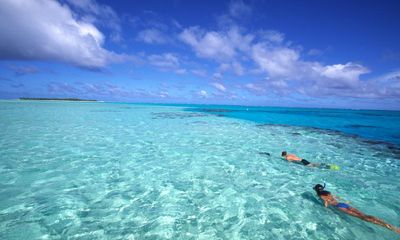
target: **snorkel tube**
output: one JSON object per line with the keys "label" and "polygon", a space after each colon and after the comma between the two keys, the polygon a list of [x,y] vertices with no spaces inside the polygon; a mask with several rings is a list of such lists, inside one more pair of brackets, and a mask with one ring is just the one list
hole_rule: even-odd
{"label": "snorkel tube", "polygon": [[316,192],[318,196],[322,195],[326,195],[331,194],[329,193],[331,192],[327,191],[324,190],[326,186],[325,182],[324,185],[318,184],[316,184],[313,188]]}

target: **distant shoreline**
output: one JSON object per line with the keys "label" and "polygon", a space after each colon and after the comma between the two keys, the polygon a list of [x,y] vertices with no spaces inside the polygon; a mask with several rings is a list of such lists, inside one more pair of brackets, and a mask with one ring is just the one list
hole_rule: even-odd
{"label": "distant shoreline", "polygon": [[21,100],[31,100],[48,101],[72,101],[89,102],[97,102],[97,100],[87,99],[71,98],[34,98],[22,97],[18,99]]}

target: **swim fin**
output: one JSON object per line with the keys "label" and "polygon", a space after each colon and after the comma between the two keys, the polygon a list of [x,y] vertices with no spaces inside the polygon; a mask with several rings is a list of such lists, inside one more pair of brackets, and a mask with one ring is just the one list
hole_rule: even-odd
{"label": "swim fin", "polygon": [[329,165],[329,166],[331,170],[340,170],[340,167],[338,165],[333,164]]}

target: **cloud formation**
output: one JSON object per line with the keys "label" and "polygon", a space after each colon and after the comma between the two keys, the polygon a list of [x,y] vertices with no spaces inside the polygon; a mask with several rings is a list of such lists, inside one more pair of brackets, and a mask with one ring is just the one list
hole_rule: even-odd
{"label": "cloud formation", "polygon": [[375,98],[400,98],[400,71],[394,71],[374,79],[364,82],[361,87],[364,91],[364,95],[365,93],[368,97]]}
{"label": "cloud formation", "polygon": [[220,83],[214,82],[210,84],[220,91],[224,92],[226,91],[226,87],[222,84]]}
{"label": "cloud formation", "polygon": [[181,25],[176,20],[170,19],[165,19],[156,13],[152,11],[143,11],[136,16],[130,18],[130,22],[136,33],[134,34],[136,35],[135,40],[141,42],[149,44],[174,44],[177,32],[181,29]]}
{"label": "cloud formation", "polygon": [[199,97],[204,98],[208,98],[209,96],[210,95],[206,92],[208,91],[202,90],[200,90],[197,94]]}
{"label": "cloud formation", "polygon": [[58,82],[52,82],[47,85],[47,90],[49,94],[56,96],[69,97],[80,96],[84,96],[101,100],[131,99],[161,99],[165,98],[169,96],[168,92],[164,90],[153,91],[149,91],[142,89],[131,89],[120,86],[115,84],[107,83],[86,83],[78,82],[74,83]]}
{"label": "cloud formation", "polygon": [[162,53],[164,54],[156,55],[158,54],[149,55],[147,56],[147,60],[149,64],[161,70],[168,71],[172,71],[178,74],[181,74],[186,73],[186,69],[182,68],[180,62],[180,61],[177,55],[172,53]]}
{"label": "cloud formation", "polygon": [[236,57],[238,51],[247,51],[250,44],[253,39],[253,35],[242,35],[238,28],[232,28],[227,31],[206,31],[198,27],[190,27],[183,30],[178,36],[180,40],[192,47],[198,57],[210,59],[215,60],[220,62],[229,61]]}
{"label": "cloud formation", "polygon": [[271,77],[292,77],[296,75],[300,56],[298,52],[294,49],[282,46],[271,46],[267,43],[257,43],[252,46],[252,58],[257,65]]}
{"label": "cloud formation", "polygon": [[157,29],[153,28],[149,28],[141,31],[138,33],[136,38],[139,42],[140,41],[150,44],[163,44],[168,42],[168,37],[161,31]]}
{"label": "cloud formation", "polygon": [[[394,97],[397,93],[397,81],[382,81],[387,88],[383,89],[383,85],[376,84],[377,79],[361,80],[361,76],[370,72],[368,68],[359,63],[351,62],[331,64],[325,64],[315,61],[306,61],[302,56],[302,48],[291,44],[290,41],[285,41],[285,34],[272,30],[263,30],[251,33],[247,33],[238,26],[232,25],[227,29],[217,31],[213,30],[209,31],[196,26],[185,28],[179,35],[179,39],[188,45],[194,52],[197,57],[219,63],[219,66],[212,76],[214,80],[221,80],[228,71],[238,76],[242,76],[247,73],[264,76],[264,80],[251,81],[243,84],[242,88],[256,95],[286,94],[295,93],[314,97],[329,96],[356,97],[360,98],[381,97]],[[223,88],[212,83],[214,87],[220,90]],[[250,67],[254,70],[245,69]]]}
{"label": "cloud formation", "polygon": [[[367,98],[374,97],[394,97],[397,93],[397,81],[392,81],[372,79],[361,79],[371,70],[362,64],[352,61],[341,63],[326,64],[321,62],[306,60],[306,56],[319,56],[325,52],[314,48],[304,52],[302,47],[293,45],[291,41],[286,40],[284,33],[274,30],[262,29],[250,31],[238,23],[240,18],[250,14],[253,10],[241,0],[230,2],[227,13],[222,15],[219,19],[219,27],[215,29],[206,29],[199,26],[190,26],[183,28],[177,38],[187,45],[199,59],[209,60],[220,65],[211,76],[213,80],[221,81],[227,74],[231,73],[239,77],[243,76],[248,80],[240,87],[258,96],[274,94],[278,95],[294,93],[313,97],[332,96]],[[223,89],[211,83],[216,89]]]}
{"label": "cloud formation", "polygon": [[8,68],[12,71],[13,71],[16,76],[21,76],[25,75],[38,73],[40,71],[37,67],[33,66],[23,66],[9,65]]}
{"label": "cloud formation", "polygon": [[229,15],[235,18],[240,18],[244,16],[249,16],[252,12],[252,8],[246,4],[241,0],[234,0],[230,2],[229,7]]}
{"label": "cloud formation", "polygon": [[[307,49],[290,41],[284,33],[273,29],[264,28],[258,29],[256,24],[249,26],[251,14],[256,11],[242,0],[232,0],[223,13],[216,18],[217,22],[211,27],[185,25],[151,11],[139,11],[136,16],[124,16],[120,18],[111,7],[92,0],[64,0],[60,1],[44,0],[2,0],[0,6],[0,60],[36,60],[65,63],[87,69],[100,69],[113,62],[129,60],[137,66],[143,66],[177,74],[191,74],[205,79],[191,79],[187,76],[176,76],[171,82],[184,77],[183,85],[193,84],[192,92],[186,94],[210,100],[233,99],[251,95],[251,99],[270,99],[280,96],[325,97],[330,96],[356,98],[400,98],[400,73],[396,71],[374,78],[368,77],[369,67],[355,59],[339,62],[322,62],[318,56],[324,55],[325,60],[330,51],[313,48]],[[103,96],[144,97],[166,98],[173,99],[174,91],[168,92],[171,88],[157,89],[161,91],[130,90],[111,84],[89,84],[53,83],[48,86],[50,92],[77,94],[95,94]],[[38,73],[40,69],[30,66],[6,66],[17,76]],[[105,47],[110,41],[118,42],[124,41],[124,44],[113,44],[107,46],[121,48],[128,52],[141,51],[129,56],[114,53]],[[122,26],[130,26],[131,42],[122,39]],[[121,25],[122,19],[130,22]],[[0,80],[12,80],[0,76]],[[397,53],[387,56],[395,58]]]}
{"label": "cloud formation", "polygon": [[2,33],[0,39],[0,60],[34,60],[55,61],[67,63],[81,67],[94,69],[104,67],[107,63],[115,61],[120,61],[123,57],[107,50],[103,48],[104,40],[104,35],[92,24],[82,20],[78,20],[68,6],[55,1],[45,0],[29,1],[11,0],[0,1],[0,30]]}
{"label": "cloud formation", "polygon": [[119,18],[116,12],[109,6],[102,4],[100,4],[93,0],[67,0],[67,1],[74,11],[79,13],[80,20],[84,22],[91,23],[95,25],[99,25],[107,28],[111,30],[111,35],[110,37],[112,41],[117,42],[122,41],[122,31]]}

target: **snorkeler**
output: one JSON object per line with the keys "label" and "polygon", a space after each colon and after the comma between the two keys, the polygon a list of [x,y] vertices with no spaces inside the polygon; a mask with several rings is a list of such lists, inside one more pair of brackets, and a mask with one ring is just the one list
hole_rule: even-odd
{"label": "snorkeler", "polygon": [[350,206],[346,203],[339,202],[336,200],[337,196],[333,196],[329,191],[324,190],[325,188],[325,183],[323,187],[321,184],[318,184],[313,187],[319,197],[324,201],[324,206],[327,207],[331,205],[335,207],[341,211],[350,215],[361,219],[387,228],[398,233],[400,233],[400,229],[377,218],[373,216],[367,215],[363,213],[357,209]]}
{"label": "snorkeler", "polygon": [[292,162],[292,161],[301,163],[306,166],[312,167],[316,166],[320,166],[317,164],[311,163],[305,159],[303,159],[293,154],[289,154],[285,151],[283,151],[281,155],[282,155],[283,159],[284,158],[288,161]]}
{"label": "snorkeler", "polygon": [[285,151],[283,151],[281,155],[283,158],[290,162],[295,162],[303,164],[305,166],[310,167],[314,167],[325,168],[335,170],[339,170],[339,166],[333,164],[329,165],[324,163],[312,163],[305,159],[303,159],[293,154],[288,153]]}

